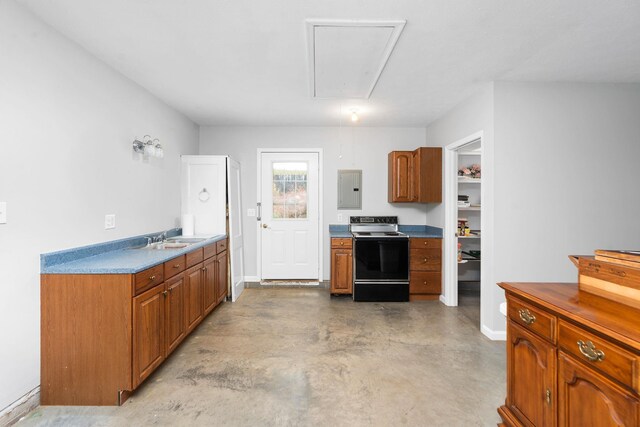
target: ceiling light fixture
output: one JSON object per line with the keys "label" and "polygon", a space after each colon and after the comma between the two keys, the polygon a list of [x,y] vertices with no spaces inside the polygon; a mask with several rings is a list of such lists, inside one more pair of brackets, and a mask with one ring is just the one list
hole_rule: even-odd
{"label": "ceiling light fixture", "polygon": [[351,121],[353,122],[357,122],[359,119],[359,117],[356,110],[352,110],[351,113]]}

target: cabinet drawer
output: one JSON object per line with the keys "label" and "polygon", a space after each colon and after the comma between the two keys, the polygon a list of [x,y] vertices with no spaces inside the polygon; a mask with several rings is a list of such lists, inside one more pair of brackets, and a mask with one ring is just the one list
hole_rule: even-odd
{"label": "cabinet drawer", "polygon": [[559,323],[558,346],[576,358],[636,391],[639,392],[638,376],[640,375],[638,368],[639,357],[608,340],[585,330],[577,326],[561,320]]}
{"label": "cabinet drawer", "polygon": [[172,259],[164,263],[164,272],[165,280],[176,275],[177,274],[185,270],[186,262],[186,258],[185,254],[180,256]]}
{"label": "cabinet drawer", "polygon": [[227,250],[227,239],[223,239],[225,240],[218,241],[216,244],[217,248],[217,253],[220,253],[226,250]]}
{"label": "cabinet drawer", "polygon": [[203,248],[204,258],[205,259],[211,258],[217,254],[217,244],[215,243],[211,243],[213,244],[208,245]]}
{"label": "cabinet drawer", "polygon": [[164,271],[163,264],[161,264],[135,274],[134,277],[134,282],[135,296],[147,290],[164,281]]}
{"label": "cabinet drawer", "polygon": [[433,238],[410,238],[410,249],[433,248],[441,248],[442,240]]}
{"label": "cabinet drawer", "polygon": [[351,249],[352,247],[352,239],[350,238],[332,238],[331,241],[331,248],[338,249],[342,248],[345,249]]}
{"label": "cabinet drawer", "polygon": [[434,271],[441,272],[441,251],[438,247],[437,249],[414,249],[410,251],[410,270],[429,271]]}
{"label": "cabinet drawer", "polygon": [[441,272],[428,272],[416,271],[410,273],[410,294],[441,294]]}
{"label": "cabinet drawer", "polygon": [[189,268],[203,261],[204,257],[203,251],[203,247],[196,250],[186,254],[186,268]]}
{"label": "cabinet drawer", "polygon": [[515,298],[508,299],[508,317],[515,322],[527,329],[535,333],[553,343],[556,343],[555,329],[557,320],[555,316],[546,312],[541,309]]}

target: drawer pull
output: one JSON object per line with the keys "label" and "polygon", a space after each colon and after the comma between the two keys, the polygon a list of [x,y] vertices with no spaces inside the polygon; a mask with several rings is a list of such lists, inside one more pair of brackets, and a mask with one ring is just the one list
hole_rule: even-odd
{"label": "drawer pull", "polygon": [[344,243],[342,240],[340,243],[341,246],[345,244]]}
{"label": "drawer pull", "polygon": [[579,350],[588,360],[593,362],[597,362],[601,361],[605,359],[605,353],[601,350],[596,349],[592,341],[585,342],[580,339],[577,343]]}
{"label": "drawer pull", "polygon": [[150,282],[151,281],[155,280],[156,276],[154,275],[153,275],[149,277]]}
{"label": "drawer pull", "polygon": [[525,324],[529,325],[533,324],[536,320],[536,317],[527,309],[520,309],[518,312],[521,319]]}
{"label": "drawer pull", "polygon": [[178,269],[176,268],[180,268],[180,264],[176,264],[172,266],[174,267],[172,268]]}

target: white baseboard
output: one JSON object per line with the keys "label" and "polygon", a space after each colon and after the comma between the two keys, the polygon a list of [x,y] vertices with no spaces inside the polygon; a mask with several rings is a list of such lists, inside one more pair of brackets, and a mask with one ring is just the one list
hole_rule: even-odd
{"label": "white baseboard", "polygon": [[10,426],[18,422],[20,419],[38,406],[40,402],[40,386],[38,386],[5,408],[0,413],[0,426]]}
{"label": "white baseboard", "polygon": [[506,331],[495,331],[489,328],[485,325],[481,325],[481,332],[490,339],[496,341],[506,341]]}
{"label": "white baseboard", "polygon": [[260,279],[256,276],[244,276],[244,281],[247,282],[260,282]]}

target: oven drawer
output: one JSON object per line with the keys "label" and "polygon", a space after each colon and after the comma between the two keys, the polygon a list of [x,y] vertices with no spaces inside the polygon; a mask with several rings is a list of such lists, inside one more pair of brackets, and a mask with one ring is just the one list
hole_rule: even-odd
{"label": "oven drawer", "polygon": [[558,346],[563,350],[589,366],[594,368],[640,393],[639,380],[639,356],[606,339],[560,319],[559,323]]}
{"label": "oven drawer", "polygon": [[441,272],[432,272],[414,271],[410,273],[410,294],[441,294]]}
{"label": "oven drawer", "polygon": [[410,252],[410,270],[427,271],[441,271],[441,251],[438,247],[433,249],[412,249]]}

